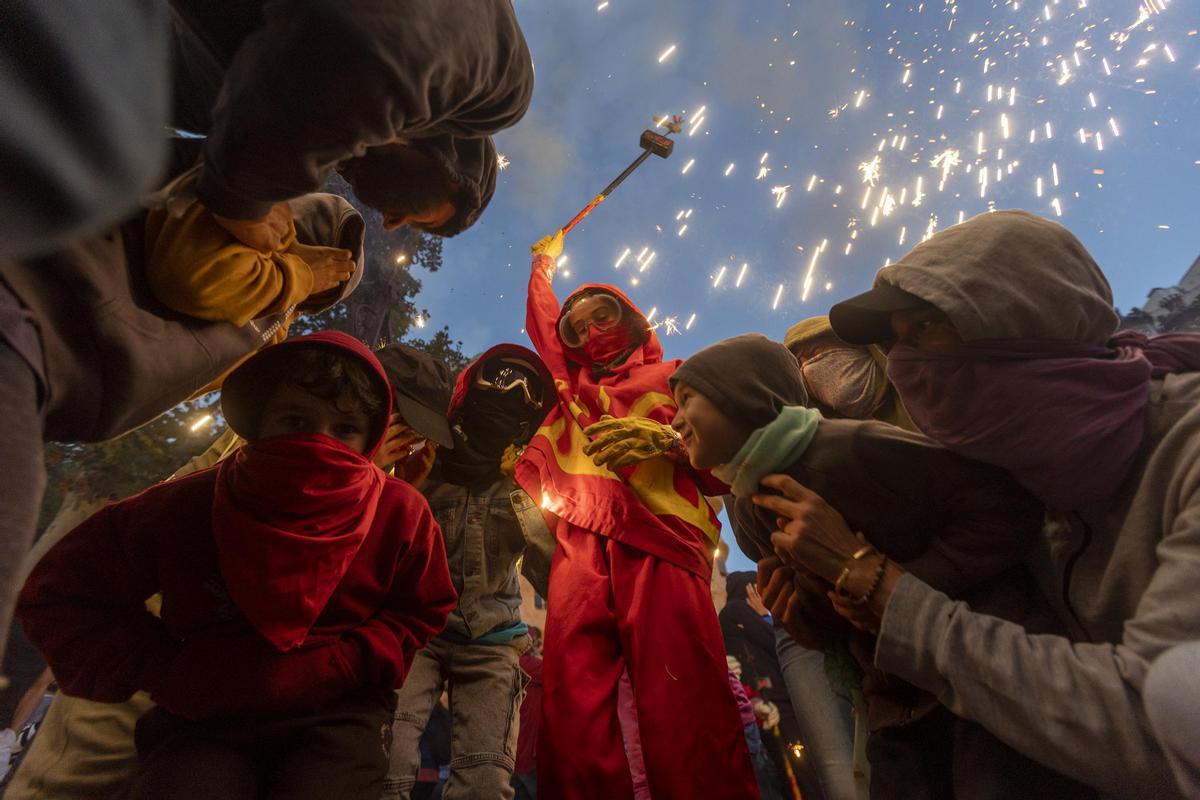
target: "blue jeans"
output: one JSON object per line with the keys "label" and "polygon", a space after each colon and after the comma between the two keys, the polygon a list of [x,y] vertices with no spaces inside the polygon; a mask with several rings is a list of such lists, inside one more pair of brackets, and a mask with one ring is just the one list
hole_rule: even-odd
{"label": "blue jeans", "polygon": [[853,731],[850,702],[833,693],[824,670],[824,653],[800,647],[784,630],[776,629],[777,650],[781,669],[809,758],[821,784],[826,800],[856,800],[857,796],[853,772]]}

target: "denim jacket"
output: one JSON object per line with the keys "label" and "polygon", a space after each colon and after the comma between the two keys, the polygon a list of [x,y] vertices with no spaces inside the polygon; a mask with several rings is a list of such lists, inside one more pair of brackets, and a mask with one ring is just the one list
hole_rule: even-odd
{"label": "denim jacket", "polygon": [[443,635],[451,639],[474,640],[494,631],[510,627],[520,622],[521,593],[517,572],[519,559],[522,572],[543,598],[547,593],[550,559],[556,543],[537,506],[526,493],[505,477],[489,485],[465,487],[430,479],[423,491],[442,530],[453,584],[459,595],[459,606],[452,612]]}

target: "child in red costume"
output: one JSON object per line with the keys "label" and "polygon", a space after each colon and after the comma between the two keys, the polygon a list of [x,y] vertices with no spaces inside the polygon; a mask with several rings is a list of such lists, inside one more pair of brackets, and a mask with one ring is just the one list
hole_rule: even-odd
{"label": "child in red costume", "polygon": [[[370,461],[384,438],[391,393],[384,370],[370,351],[344,333],[322,333],[289,341],[261,351],[225,380],[222,407],[230,426],[251,443],[219,465],[156,487],[97,512],[51,549],[34,570],[20,596],[19,615],[30,638],[44,654],[63,692],[102,702],[120,702],[144,688],[158,705],[139,720],[136,735],[141,764],[133,798],[379,798],[385,770],[395,688],[400,686],[417,651],[442,628],[456,601],[438,528],[423,497],[411,486],[387,476]],[[161,592],[161,619],[150,614],[143,603]]]}
{"label": "child in red costume", "polygon": [[690,467],[669,425],[676,409],[667,380],[680,362],[663,362],[661,347],[643,315],[615,288],[603,285],[583,286],[560,308],[551,288],[555,257],[561,252],[561,233],[535,244],[527,307],[527,332],[555,380],[559,400],[517,463],[516,477],[523,488],[557,518],[545,638],[543,722],[537,764],[539,798],[611,800],[633,796],[617,712],[618,683],[626,667],[632,681],[650,793],[658,800],[707,797],[737,800],[760,797],[738,713],[728,686],[723,642],[710,594],[711,554],[719,538],[719,525],[704,495],[721,493],[724,486]]}

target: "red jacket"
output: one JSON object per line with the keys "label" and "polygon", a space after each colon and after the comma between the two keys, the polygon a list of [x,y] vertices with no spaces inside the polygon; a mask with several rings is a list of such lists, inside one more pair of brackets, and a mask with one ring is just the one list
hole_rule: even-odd
{"label": "red jacket", "polygon": [[[121,702],[142,688],[167,709],[189,717],[313,708],[361,689],[390,690],[401,686],[417,650],[441,630],[456,601],[438,528],[421,494],[401,481],[388,478],[373,526],[302,646],[282,654],[254,629],[226,593],[210,524],[216,467],[150,489],[130,499],[103,508],[65,537],[36,566],[21,594],[18,613],[29,637],[46,657],[63,692],[102,702]],[[162,591],[161,620],[146,611],[144,600]]]}
{"label": "red jacket", "polygon": [[550,288],[554,262],[544,255],[534,259],[528,290],[526,330],[554,379],[559,398],[516,465],[516,478],[522,488],[553,514],[585,530],[617,540],[692,572],[706,582],[710,580],[713,551],[719,541],[720,523],[704,495],[724,495],[729,489],[708,473],[692,469],[685,459],[656,458],[616,471],[596,466],[582,450],[588,439],[582,431],[605,416],[640,416],[670,425],[676,410],[668,379],[682,361],[663,361],[660,342],[637,307],[613,285],[589,284],[577,288],[567,299],[594,288],[615,297],[647,328],[646,341],[609,373],[595,377],[583,352],[566,348],[557,331],[563,308]]}

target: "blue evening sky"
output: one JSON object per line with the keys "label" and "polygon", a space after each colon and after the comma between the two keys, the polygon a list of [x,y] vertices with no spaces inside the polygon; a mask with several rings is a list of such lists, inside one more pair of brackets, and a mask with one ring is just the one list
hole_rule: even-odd
{"label": "blue evening sky", "polygon": [[[687,115],[671,159],[652,158],[569,237],[555,287],[561,297],[582,282],[615,282],[647,312],[653,307],[668,357],[681,357],[727,336],[755,330],[780,339],[789,325],[869,287],[874,271],[936,230],[992,207],[1025,209],[1058,219],[1080,237],[1109,276],[1119,308],[1138,306],[1153,287],[1172,285],[1200,252],[1200,4],[1193,0],[1068,0],[1041,2],[697,0],[515,0],[534,58],[538,80],[531,110],[519,125],[496,138],[509,162],[489,210],[472,230],[446,243],[444,269],[426,276],[418,304],[430,310],[430,327],[447,325],[469,354],[503,340],[528,343],[522,331],[529,244],[565,223],[638,153],[637,138],[657,114]],[[731,569],[748,566],[734,547]]]}

